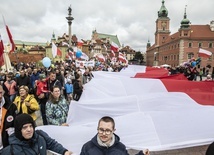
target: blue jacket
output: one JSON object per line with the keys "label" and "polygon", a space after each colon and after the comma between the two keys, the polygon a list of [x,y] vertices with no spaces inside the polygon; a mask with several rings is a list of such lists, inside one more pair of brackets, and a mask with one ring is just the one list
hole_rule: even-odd
{"label": "blue jacket", "polygon": [[[120,137],[115,134],[114,133],[115,137],[115,143],[110,147],[104,147],[99,145],[97,141],[97,135],[93,137],[90,141],[84,144],[81,150],[81,151],[80,155],[129,155],[124,144],[120,142]],[[142,151],[135,155],[144,155]]]}
{"label": "blue jacket", "polygon": [[69,83],[66,83],[65,85],[65,89],[67,94],[73,93],[73,84]]}
{"label": "blue jacket", "polygon": [[50,137],[49,138],[48,134],[41,130],[37,130],[34,134],[32,139],[30,140],[32,141],[20,141],[19,139],[15,137],[15,134],[13,134],[9,137],[9,141],[10,145],[3,149],[1,155],[11,155],[9,154],[18,155],[47,155],[47,150],[50,150],[60,154],[64,154],[67,150],[60,144],[56,141]]}

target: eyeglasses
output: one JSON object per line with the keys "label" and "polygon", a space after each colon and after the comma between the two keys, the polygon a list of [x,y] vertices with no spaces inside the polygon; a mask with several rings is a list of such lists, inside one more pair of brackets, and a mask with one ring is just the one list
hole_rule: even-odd
{"label": "eyeglasses", "polygon": [[104,130],[103,128],[98,128],[98,132],[99,134],[103,134],[105,131],[105,134],[109,135],[110,134],[114,131],[108,129]]}

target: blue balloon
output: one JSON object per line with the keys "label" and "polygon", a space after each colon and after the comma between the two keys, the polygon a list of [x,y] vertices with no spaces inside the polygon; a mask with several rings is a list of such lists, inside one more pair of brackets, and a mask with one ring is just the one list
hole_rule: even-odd
{"label": "blue balloon", "polygon": [[46,68],[50,67],[51,63],[51,61],[49,57],[44,57],[42,61],[42,62],[45,68],[46,66]]}
{"label": "blue balloon", "polygon": [[82,51],[81,50],[77,50],[76,54],[76,58],[80,58],[82,54]]}
{"label": "blue balloon", "polygon": [[196,61],[193,61],[191,64],[192,67],[195,67],[196,65]]}

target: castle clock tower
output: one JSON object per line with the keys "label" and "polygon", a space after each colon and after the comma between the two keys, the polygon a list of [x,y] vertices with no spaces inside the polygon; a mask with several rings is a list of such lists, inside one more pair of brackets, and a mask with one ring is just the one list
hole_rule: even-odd
{"label": "castle clock tower", "polygon": [[170,34],[169,26],[170,22],[170,18],[168,16],[168,12],[164,4],[165,2],[166,1],[162,0],[162,5],[159,11],[158,12],[158,19],[156,20],[156,24],[155,41],[155,45],[158,46],[159,46],[164,43],[165,40]]}

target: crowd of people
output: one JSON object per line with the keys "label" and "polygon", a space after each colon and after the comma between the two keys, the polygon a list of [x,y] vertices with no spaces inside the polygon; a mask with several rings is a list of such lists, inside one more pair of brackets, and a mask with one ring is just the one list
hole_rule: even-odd
{"label": "crowd of people", "polygon": [[[209,65],[202,67],[200,65],[200,59],[191,58],[189,62],[186,62],[181,65],[177,67],[168,67],[169,73],[171,75],[179,73],[183,73],[186,78],[190,81],[212,81],[214,80],[214,67],[212,67]],[[199,77],[199,80],[198,79],[197,77]]]}
{"label": "crowd of people", "polygon": [[[33,63],[23,63],[14,65],[14,70],[10,72],[0,72],[0,92],[1,112],[0,117],[1,123],[0,130],[1,128],[0,147],[0,154],[47,154],[43,151],[47,149],[61,154],[68,155],[73,153],[65,148],[53,139],[46,133],[42,131],[35,131],[37,116],[36,111],[40,110],[42,118],[43,125],[50,125],[67,126],[66,121],[69,109],[69,105],[72,100],[76,101],[80,100],[82,93],[84,89],[84,85],[94,78],[92,71],[100,71],[119,72],[127,65],[118,63],[114,64],[110,62],[104,63],[96,62],[94,66],[81,68],[76,66],[74,62],[57,62],[48,68],[42,67],[38,67]],[[115,129],[115,124],[113,118],[106,116],[99,120],[97,131],[97,135],[83,146],[81,151],[81,155],[94,155],[105,154],[109,155],[114,154],[129,155],[124,144],[120,142],[119,136],[114,133]],[[194,80],[196,74],[194,70],[197,68],[190,65],[183,70],[182,68],[172,69],[169,70],[171,74],[179,72],[183,72],[189,80]],[[138,155],[148,155],[150,150],[146,149],[139,152]],[[203,72],[198,75],[209,75],[211,74]],[[188,78],[188,76],[192,76],[193,78]],[[41,149],[40,150],[41,146],[46,146]],[[194,72],[194,76],[190,75]],[[214,77],[210,76],[212,80]]]}

